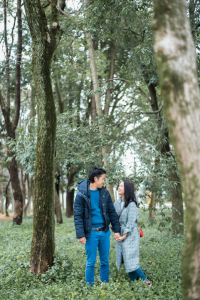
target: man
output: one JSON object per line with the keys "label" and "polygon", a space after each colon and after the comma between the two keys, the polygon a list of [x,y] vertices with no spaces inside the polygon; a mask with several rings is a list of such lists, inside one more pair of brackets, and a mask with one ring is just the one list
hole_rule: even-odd
{"label": "man", "polygon": [[120,225],[110,194],[103,185],[105,181],[105,176],[106,172],[104,168],[99,167],[95,167],[89,172],[88,179],[79,182],[77,185],[79,191],[76,197],[74,207],[74,218],[77,238],[81,244],[85,244],[87,258],[85,276],[85,281],[92,286],[94,283],[94,269],[96,261],[97,249],[99,250],[100,264],[100,277],[103,282],[109,282],[109,261],[110,239],[110,234],[109,225],[111,222],[115,239],[120,238]]}

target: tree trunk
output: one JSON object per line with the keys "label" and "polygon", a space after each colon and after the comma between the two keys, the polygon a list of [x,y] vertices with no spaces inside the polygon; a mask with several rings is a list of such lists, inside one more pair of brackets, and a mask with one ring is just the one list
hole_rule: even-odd
{"label": "tree trunk", "polygon": [[161,89],[164,101],[165,115],[168,125],[171,140],[173,144],[181,176],[183,190],[185,198],[186,210],[185,244],[184,248],[182,265],[183,279],[183,299],[188,300],[199,299],[200,295],[200,264],[199,260],[200,254],[200,228],[199,224],[200,198],[200,118],[200,95],[197,74],[195,49],[191,33],[189,21],[187,17],[187,9],[186,2],[182,0],[173,1],[173,0],[164,1],[154,0],[154,11],[155,13],[153,25],[155,36],[155,50]]}
{"label": "tree trunk", "polygon": [[6,188],[5,192],[6,202],[5,208],[6,212],[6,216],[9,217],[8,208],[10,203],[9,199],[9,195],[8,190],[10,182],[10,178],[9,178]]}
{"label": "tree trunk", "polygon": [[32,176],[31,179],[31,186],[32,200],[33,210],[32,211],[34,217],[34,180]]}
{"label": "tree trunk", "polygon": [[23,169],[21,169],[20,172],[20,177],[21,187],[23,202],[23,207],[22,205],[23,209],[23,211],[24,213],[25,201],[26,196],[25,185],[23,172]]}
{"label": "tree trunk", "polygon": [[[93,93],[91,96],[91,123],[93,124],[96,120],[96,107],[95,100],[95,96]],[[93,83],[91,79],[91,90],[95,89],[93,87]]]}
{"label": "tree trunk", "polygon": [[114,184],[107,184],[106,186],[111,196],[113,203],[115,202],[114,191],[113,192]]}
{"label": "tree trunk", "polygon": [[20,185],[20,183],[18,175],[18,169],[16,160],[14,156],[14,153],[9,150],[8,151],[8,155],[9,157],[13,157],[11,162],[9,162],[10,169],[9,167],[10,176],[12,187],[13,194],[14,198],[14,210],[13,223],[20,225],[22,222],[23,204],[23,199],[21,190]]}
{"label": "tree trunk", "polygon": [[[161,135],[161,138],[158,145],[160,150],[162,154],[168,157],[173,157],[173,168],[172,166],[168,168],[169,173],[168,177],[170,184],[170,190],[172,206],[172,218],[173,222],[172,229],[172,234],[176,234],[181,233],[181,235],[184,231],[184,227],[182,226],[184,217],[183,206],[182,189],[181,182],[179,174],[177,170],[177,165],[176,160],[171,151],[170,147],[170,143],[168,134],[168,130],[166,127],[164,131]],[[152,83],[148,85],[149,93],[150,91],[151,103],[152,111],[156,111],[159,109],[157,99],[155,84]],[[162,121],[161,116],[160,114],[156,116],[157,120],[158,127],[161,132],[162,128]]]}
{"label": "tree trunk", "polygon": [[35,172],[34,193],[34,205],[33,228],[33,235],[31,253],[30,270],[39,276],[53,265],[53,257],[55,249],[54,232],[54,228],[55,224],[54,219],[54,167],[55,145],[56,121],[56,115],[54,99],[52,90],[51,75],[51,63],[54,52],[59,42],[62,32],[58,24],[58,11],[56,7],[57,4],[55,0],[51,0],[51,29],[48,28],[46,16],[40,0],[36,0],[33,5],[32,0],[25,0],[25,7],[28,23],[32,37],[33,53],[32,63],[34,79],[36,90],[36,95],[38,119],[36,158]]}
{"label": "tree trunk", "polygon": [[55,188],[55,212],[57,220],[57,223],[61,224],[63,223],[62,214],[60,200],[56,190]]}
{"label": "tree trunk", "polygon": [[156,194],[154,190],[153,190],[151,194],[151,198],[149,206],[149,218],[154,218],[156,217],[156,213],[155,209],[156,205],[155,198],[156,200]]}
{"label": "tree trunk", "polygon": [[30,183],[29,176],[27,173],[26,180],[27,190],[28,200],[27,204],[24,205],[23,210],[23,216],[26,217],[27,215],[27,211],[29,214],[29,210],[28,212],[30,206],[31,198],[31,188]]}
{"label": "tree trunk", "polygon": [[172,234],[183,234],[184,232],[184,216],[183,205],[182,192],[182,188],[179,175],[176,164],[175,158],[173,155],[174,162],[174,166],[169,167],[169,174],[170,190],[172,206],[172,218],[173,222],[172,227]]}
{"label": "tree trunk", "polygon": [[4,212],[4,204],[3,189],[3,168],[1,164],[0,182],[0,213],[3,214]]}
{"label": "tree trunk", "polygon": [[64,192],[62,190],[62,208],[64,211]]}
{"label": "tree trunk", "polygon": [[[22,28],[21,7],[21,0],[17,0],[17,10],[18,30],[17,53],[15,73],[15,107],[13,120],[11,123],[10,112],[10,72],[9,59],[11,52],[11,48],[9,53],[8,47],[7,34],[7,5],[6,0],[4,0],[4,28],[6,51],[6,68],[7,90],[7,107],[5,104],[2,96],[0,91],[0,103],[4,118],[6,127],[7,135],[10,139],[15,139],[15,131],[17,127],[19,119],[20,111],[20,79],[22,44]],[[8,157],[13,158],[9,163],[9,167],[10,177],[12,185],[14,200],[14,212],[13,223],[20,225],[22,222],[22,205],[23,201],[20,186],[18,174],[17,163],[11,149],[8,149]]]}
{"label": "tree trunk", "polygon": [[[99,89],[100,89],[98,78],[97,68],[96,65],[94,51],[94,45],[91,36],[90,32],[86,32],[86,37],[87,43],[89,50],[90,67],[92,75],[92,79],[94,92],[95,100],[97,114],[99,118],[98,119],[99,130],[102,135],[105,130],[105,128],[102,122],[101,117],[103,116],[103,112],[101,106],[101,97]],[[110,77],[113,78],[114,73],[115,53],[115,47],[113,43],[113,45],[112,56],[110,70]],[[107,150],[104,146],[102,149],[103,160],[104,166],[106,169],[108,166],[108,155],[109,155]],[[107,114],[109,110],[108,104],[110,103],[107,100],[106,106],[106,110]],[[111,91],[109,88],[107,93],[107,97],[110,97]],[[110,187],[110,184],[107,184],[107,189],[111,191],[112,191],[112,187]],[[89,5],[90,0],[85,0],[86,7],[88,5]],[[114,200],[114,196],[113,191],[111,195],[113,202]]]}
{"label": "tree trunk", "polygon": [[67,188],[67,193],[66,210],[66,216],[69,217],[73,216],[74,212],[74,189],[70,190],[69,188],[70,188],[74,181],[75,172],[71,171],[69,167],[68,168],[69,171],[67,177],[68,181]]}

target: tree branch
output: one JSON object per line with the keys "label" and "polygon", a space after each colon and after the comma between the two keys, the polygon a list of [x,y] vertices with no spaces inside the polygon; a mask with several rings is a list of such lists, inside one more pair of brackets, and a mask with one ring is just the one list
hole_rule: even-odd
{"label": "tree branch", "polygon": [[151,100],[150,99],[141,88],[134,83],[128,80],[123,79],[119,78],[112,78],[114,79],[109,79],[104,82],[105,83],[109,81],[118,80],[119,81],[123,81],[124,82],[133,84],[141,93],[148,101],[151,105]]}

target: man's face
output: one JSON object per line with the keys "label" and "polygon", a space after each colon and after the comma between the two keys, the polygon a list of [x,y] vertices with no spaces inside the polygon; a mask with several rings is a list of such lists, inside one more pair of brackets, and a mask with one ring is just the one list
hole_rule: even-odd
{"label": "man's face", "polygon": [[94,180],[97,188],[102,188],[102,187],[105,182],[105,174],[102,174],[99,178],[99,180],[95,175]]}

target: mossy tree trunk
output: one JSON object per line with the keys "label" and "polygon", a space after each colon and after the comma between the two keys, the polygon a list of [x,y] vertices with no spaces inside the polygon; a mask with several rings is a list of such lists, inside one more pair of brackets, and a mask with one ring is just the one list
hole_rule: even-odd
{"label": "mossy tree trunk", "polygon": [[187,16],[187,8],[186,1],[182,0],[170,0],[164,1],[154,0],[154,10],[155,14],[153,23],[153,27],[155,35],[155,43],[154,47],[156,55],[161,90],[164,102],[165,114],[172,143],[174,147],[181,177],[186,206],[185,241],[182,264],[183,280],[183,299],[191,300],[200,298],[200,225],[199,219],[200,203],[200,111],[200,95],[197,75],[196,56],[194,44],[191,33],[190,25]]}
{"label": "mossy tree trunk", "polygon": [[34,1],[30,0],[25,0],[25,7],[27,19],[32,38],[32,44],[33,52],[32,63],[36,95],[38,120],[36,158],[34,189],[34,206],[33,229],[33,235],[31,253],[30,270],[39,276],[52,266],[55,246],[54,237],[54,167],[55,145],[56,119],[56,115],[54,99],[52,90],[51,75],[51,63],[53,54],[59,42],[62,32],[58,24],[58,11],[56,8],[56,0],[51,0],[51,22],[50,29],[48,29],[46,16],[43,8],[39,0]]}

